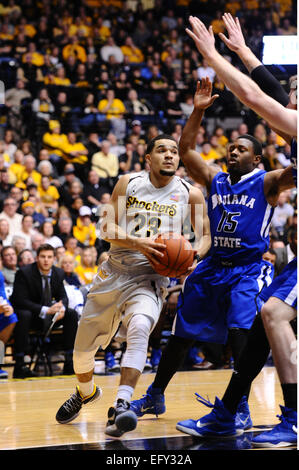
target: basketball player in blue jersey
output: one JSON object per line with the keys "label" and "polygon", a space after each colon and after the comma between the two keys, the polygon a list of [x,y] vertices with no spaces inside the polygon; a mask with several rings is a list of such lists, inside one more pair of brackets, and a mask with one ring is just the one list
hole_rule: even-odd
{"label": "basketball player in blue jersey", "polygon": [[[220,437],[237,434],[243,430],[237,426],[238,405],[242,396],[264,365],[271,347],[275,364],[282,388],[285,405],[281,407],[280,423],[272,429],[253,438],[252,442],[254,446],[265,447],[282,447],[297,444],[297,383],[296,338],[289,322],[296,317],[297,295],[297,262],[295,257],[269,287],[261,292],[260,299],[265,302],[261,310],[261,315],[257,315],[251,329],[247,344],[221,402],[217,397],[214,406],[197,394],[199,401],[212,408],[212,412],[196,421],[190,420],[178,422],[177,428],[189,434],[205,437]],[[211,28],[207,30],[201,21],[191,16],[190,21],[193,30],[187,30],[188,34],[193,38],[198,50],[207,60],[224,82],[243,103],[245,103],[267,120],[271,127],[291,143],[292,155],[292,165],[285,171],[293,174],[294,186],[297,181],[297,120],[296,77],[291,77],[289,101],[285,109],[279,103],[263,93],[251,80],[229,64],[219,55],[215,49],[213,32]],[[238,53],[248,69],[257,62],[244,43],[239,22],[226,14],[224,19],[230,39],[222,38],[227,45]],[[265,87],[271,90],[271,79]],[[276,92],[280,85],[274,84]],[[282,94],[278,91],[278,96]]]}
{"label": "basketball player in blue jersey", "polygon": [[[211,82],[206,78],[197,87],[194,99],[194,109],[184,129],[180,142],[180,155],[189,173],[193,179],[206,187],[209,193],[208,210],[211,228],[212,244],[208,257],[199,263],[197,267],[186,280],[179,303],[171,337],[163,353],[154,382],[149,388],[144,398],[132,402],[131,407],[139,417],[146,413],[161,414],[165,411],[164,392],[170,380],[179,367],[193,340],[223,343],[229,338],[236,367],[246,343],[247,335],[257,312],[256,298],[262,289],[271,283],[272,279],[271,267],[261,259],[269,244],[269,229],[272,215],[279,193],[294,186],[291,166],[284,170],[278,170],[267,173],[258,168],[262,153],[261,145],[250,135],[241,136],[228,146],[228,173],[223,173],[217,168],[206,164],[194,149],[197,135],[204,111],[216,98],[211,96]],[[251,421],[246,396],[250,391],[246,390],[238,405],[235,426],[243,430],[251,426]]]}
{"label": "basketball player in blue jersey", "polygon": [[149,337],[158,320],[169,280],[155,272],[155,265],[162,256],[165,245],[156,243],[154,239],[159,233],[174,232],[180,234],[186,217],[190,216],[197,242],[193,245],[199,256],[205,256],[211,245],[209,221],[204,198],[200,190],[175,175],[179,162],[178,144],[171,136],[161,134],[148,143],[146,158],[151,171],[124,175],[119,180],[115,187],[101,226],[103,236],[111,245],[109,252],[109,259],[101,265],[92,286],[78,327],[73,356],[74,368],[78,381],[76,392],[61,406],[56,415],[57,421],[62,424],[68,423],[77,417],[82,406],[98,399],[102,393],[93,381],[94,358],[99,347],[106,348],[117,331],[117,337],[128,343],[121,364],[120,382],[114,405],[108,410],[108,420],[105,432],[111,436],[120,437],[126,432],[135,429],[138,419],[130,407],[130,400],[146,361]]}

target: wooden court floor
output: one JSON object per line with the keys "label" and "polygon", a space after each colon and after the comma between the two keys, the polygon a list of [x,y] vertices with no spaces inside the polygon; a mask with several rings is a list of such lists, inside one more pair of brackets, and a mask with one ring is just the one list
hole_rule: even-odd
{"label": "wooden court floor", "polygon": [[[229,440],[206,442],[198,438],[194,438],[175,430],[177,421],[190,418],[197,419],[211,411],[195,400],[195,391],[214,402],[215,395],[221,397],[231,375],[232,370],[198,371],[177,372],[166,391],[166,413],[157,418],[150,415],[140,418],[136,430],[126,434],[120,439],[112,439],[106,436],[104,432],[108,409],[113,403],[120,375],[95,375],[95,383],[103,389],[103,396],[99,401],[83,408],[79,417],[71,423],[64,425],[58,424],[55,419],[56,410],[74,391],[76,380],[75,376],[68,377],[62,376],[44,377],[22,380],[10,379],[0,382],[0,450],[94,450],[175,450],[225,449],[229,450],[250,449],[250,435],[273,426],[278,422],[276,415],[280,413],[279,404],[283,404],[281,391],[276,372],[273,367],[265,367],[256,379],[252,387],[249,403],[254,427],[237,441]],[[144,373],[138,383],[133,399],[141,396],[152,382],[154,374]]]}

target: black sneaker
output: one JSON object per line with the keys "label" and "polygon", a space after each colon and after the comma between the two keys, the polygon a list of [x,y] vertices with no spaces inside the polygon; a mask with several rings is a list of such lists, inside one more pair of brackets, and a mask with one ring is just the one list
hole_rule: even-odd
{"label": "black sneaker", "polygon": [[61,424],[67,424],[73,420],[79,415],[82,405],[93,402],[100,398],[102,394],[102,390],[98,387],[94,385],[93,393],[88,396],[84,397],[81,396],[78,385],[76,388],[76,393],[72,394],[70,398],[60,407],[56,415],[56,420]]}
{"label": "black sneaker", "polygon": [[105,432],[108,435],[115,437],[120,437],[126,432],[131,431],[135,429],[137,425],[137,417],[135,413],[130,409],[130,403],[122,399],[118,399],[115,409],[114,407],[109,408],[108,413],[108,419]]}
{"label": "black sneaker", "polygon": [[39,376],[34,372],[27,366],[23,365],[19,365],[14,367],[13,374],[13,378],[16,379],[22,379],[36,377]]}

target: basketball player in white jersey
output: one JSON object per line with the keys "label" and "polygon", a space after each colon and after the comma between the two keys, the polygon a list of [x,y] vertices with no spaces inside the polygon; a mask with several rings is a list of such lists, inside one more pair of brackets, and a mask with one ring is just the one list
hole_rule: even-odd
{"label": "basketball player in white jersey", "polygon": [[56,418],[59,423],[68,423],[77,417],[83,404],[90,403],[101,396],[101,391],[93,382],[94,357],[99,347],[106,348],[116,333],[121,322],[121,330],[127,344],[127,348],[122,360],[120,381],[114,406],[109,409],[106,434],[119,437],[126,432],[135,429],[137,424],[137,417],[130,407],[132,394],[146,362],[149,336],[158,321],[169,279],[156,273],[154,268],[156,263],[162,258],[165,245],[155,243],[154,239],[157,234],[170,231],[180,234],[189,208],[189,214],[197,242],[194,246],[195,252],[202,259],[207,253],[211,245],[209,220],[207,216],[205,201],[201,191],[175,175],[179,162],[178,144],[173,137],[162,134],[153,139],[148,145],[146,158],[151,171],[124,175],[120,178],[114,190],[102,226],[102,234],[111,245],[108,260],[101,265],[92,288],[89,293],[86,305],[79,324],[73,355],[74,368],[78,381],[76,391],[58,410]]}

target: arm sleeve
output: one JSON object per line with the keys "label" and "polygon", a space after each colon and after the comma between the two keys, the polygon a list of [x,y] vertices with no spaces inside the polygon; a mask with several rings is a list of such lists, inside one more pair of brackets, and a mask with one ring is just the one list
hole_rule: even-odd
{"label": "arm sleeve", "polygon": [[251,77],[265,93],[270,96],[284,106],[288,105],[289,99],[288,95],[280,84],[278,80],[274,77],[264,65],[260,65],[251,71]]}

